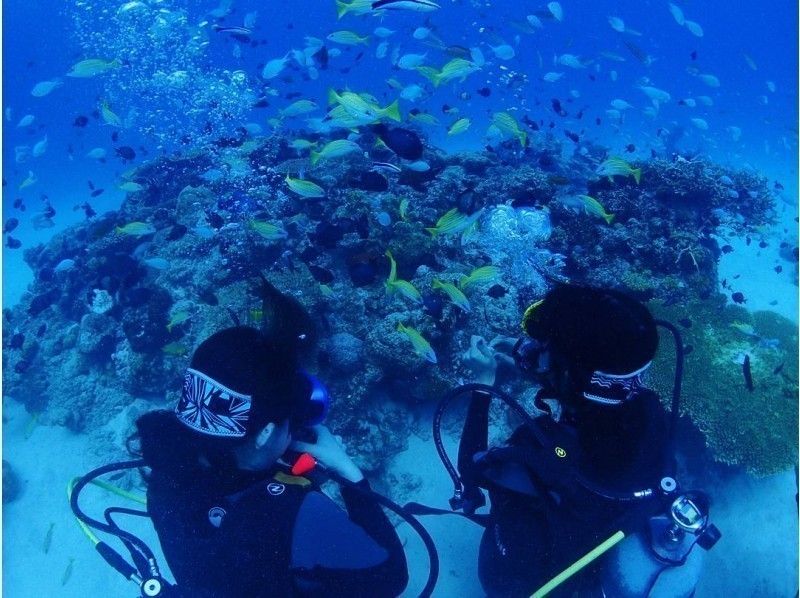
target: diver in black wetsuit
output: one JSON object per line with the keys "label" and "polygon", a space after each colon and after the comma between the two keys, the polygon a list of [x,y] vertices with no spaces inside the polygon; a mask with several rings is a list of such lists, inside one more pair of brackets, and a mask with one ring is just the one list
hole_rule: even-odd
{"label": "diver in black wetsuit", "polygon": [[[284,462],[288,449],[309,453],[329,469],[358,486],[369,487],[362,473],[347,455],[339,440],[320,424],[328,403],[319,381],[300,370],[294,353],[256,329],[239,326],[214,334],[196,349],[185,377],[182,395],[175,411],[153,411],[142,416],[136,421],[140,451],[149,468],[147,504],[165,555],[182,596],[200,597],[317,596],[396,596],[402,592],[408,579],[405,557],[397,533],[378,505],[345,484],[341,490],[346,512],[322,493],[317,485]],[[310,428],[316,437],[313,443],[296,440]]]}
{"label": "diver in black wetsuit", "polygon": [[[491,511],[479,550],[479,577],[489,596],[528,596],[622,528],[629,534],[645,531],[649,521],[662,525],[655,515],[664,512],[664,497],[656,489],[675,490],[672,474],[674,463],[670,450],[668,418],[657,395],[643,386],[642,376],[656,353],[658,338],[655,322],[645,306],[619,292],[572,286],[559,286],[526,310],[522,325],[527,336],[517,342],[511,353],[520,369],[541,386],[534,403],[545,414],[516,429],[505,446],[487,450],[488,406],[492,393],[474,389],[459,451],[459,467],[467,489],[463,500],[467,514],[484,502],[478,487],[487,488],[491,501]],[[692,596],[702,551],[691,552],[693,567],[667,567],[642,547],[641,563],[627,577],[618,558],[599,558],[555,590],[552,596],[647,596],[665,569],[692,571],[681,580],[669,579],[670,591],[663,596]],[[473,342],[465,358],[477,375],[478,382],[492,386],[499,354],[486,342]],[[699,495],[693,495],[691,507],[706,506]],[[686,503],[673,504],[678,512]]]}

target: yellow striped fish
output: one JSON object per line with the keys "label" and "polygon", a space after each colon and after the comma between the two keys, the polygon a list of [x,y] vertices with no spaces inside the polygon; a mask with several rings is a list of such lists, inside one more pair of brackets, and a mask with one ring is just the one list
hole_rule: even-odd
{"label": "yellow striped fish", "polygon": [[290,190],[303,197],[310,198],[319,198],[325,196],[325,192],[321,187],[310,181],[289,177],[287,173],[285,181]]}
{"label": "yellow striped fish", "polygon": [[451,283],[447,282],[443,282],[438,279],[433,279],[432,284],[433,288],[442,290],[457,307],[468,313],[472,310],[468,299],[461,290]]}
{"label": "yellow striped fish", "polygon": [[435,364],[437,363],[437,357],[429,342],[415,329],[411,327],[407,327],[398,321],[397,330],[405,335],[411,343],[416,353],[428,361]]}
{"label": "yellow striped fish", "polygon": [[463,291],[472,285],[494,281],[499,275],[499,270],[496,266],[490,265],[475,268],[469,275],[462,276],[459,280],[459,286]]}

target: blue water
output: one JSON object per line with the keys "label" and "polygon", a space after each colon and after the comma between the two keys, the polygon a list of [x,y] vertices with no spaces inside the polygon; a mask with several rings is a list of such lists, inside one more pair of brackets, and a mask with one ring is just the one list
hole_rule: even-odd
{"label": "blue water", "polygon": [[[433,114],[442,124],[427,129],[428,142],[447,151],[479,150],[485,146],[492,113],[506,109],[520,121],[525,115],[564,141],[566,131],[580,135],[580,145],[599,144],[631,160],[678,152],[742,169],[754,169],[785,189],[776,195],[777,228],[772,232],[797,242],[798,72],[797,2],[680,2],[686,17],[702,25],[702,38],[677,24],[665,2],[563,1],[564,22],[542,17],[543,28],[531,30],[525,16],[547,12],[544,2],[441,0],[442,9],[429,13],[398,12],[337,18],[334,0],[234,2],[230,13],[219,19],[208,14],[218,6],[211,2],[145,2],[151,15],[160,9],[166,22],[160,29],[138,25],[122,30],[115,16],[123,3],[98,0],[21,2],[13,0],[3,3],[3,222],[16,217],[21,223],[10,235],[23,243],[20,249],[3,248],[3,306],[18,303],[33,275],[22,260],[22,252],[85,217],[80,205],[87,201],[97,213],[118,208],[126,195],[117,188],[123,173],[153,157],[203,149],[215,139],[243,126],[269,133],[278,110],[301,98],[312,99],[320,106],[310,117],[324,115],[329,87],[372,93],[383,107],[400,95],[386,80],[423,86],[426,97],[415,102],[399,100],[405,119],[412,108]],[[391,66],[392,53],[427,53],[426,63],[440,68],[451,56],[412,37],[413,31],[424,25],[447,46],[481,49],[487,64],[466,78],[434,89],[420,74]],[[260,76],[263,63],[305,46],[305,36],[324,38],[337,29],[371,36],[367,45],[347,46],[325,41],[327,48],[341,50],[314,81],[290,59],[282,74],[266,83]],[[110,59],[123,52],[127,62],[119,70],[89,78],[64,77],[74,63],[87,58]],[[246,14],[258,12],[252,36],[255,46],[211,30],[211,24],[242,25]],[[658,87],[672,96],[650,117],[642,111],[654,107],[639,85]],[[127,124],[122,128],[110,127],[96,114],[104,100]],[[34,145],[47,136],[46,152],[17,162],[15,148]],[[386,58],[376,58],[377,26],[392,29]],[[35,228],[34,219],[48,201],[56,211],[52,227]],[[190,82],[166,91],[157,71],[167,76],[184,70]],[[44,98],[31,96],[35,84],[57,78],[64,83]],[[446,128],[463,116],[473,121],[467,133],[448,137]],[[571,53],[585,63],[584,69],[556,64],[556,57]],[[606,113],[617,98],[631,104],[620,120]],[[619,17],[640,35],[616,32],[607,17]],[[124,145],[135,149],[136,159],[126,165],[114,152]],[[502,61],[489,46],[511,45],[516,57]],[[796,286],[787,284],[787,311],[796,318]],[[194,53],[183,47],[195,36],[209,44]],[[98,146],[108,152],[104,163],[85,156]],[[706,85],[697,74],[715,75],[720,86]],[[650,64],[638,60],[624,41],[639,48]],[[556,83],[541,80],[546,72],[564,73]],[[247,109],[260,96],[269,102],[268,108]],[[22,190],[18,189],[31,171],[38,182]],[[772,296],[754,297],[749,305],[767,305]],[[31,126],[16,127],[27,113],[36,117]],[[290,120],[287,127],[303,130],[303,117]],[[555,113],[552,99],[558,99],[567,116]],[[229,83],[235,71],[242,72],[240,86]],[[89,117],[85,128],[73,125],[79,116]],[[26,205],[25,212],[13,206],[18,197]],[[605,51],[623,58],[622,62],[602,56]],[[206,92],[215,85],[223,88],[211,97]],[[706,122],[705,130],[692,123],[693,118]],[[212,123],[212,132],[202,130],[206,120]],[[698,96],[709,97],[713,105],[705,105]],[[488,87],[489,98],[477,92]],[[696,106],[680,105],[693,98]],[[677,141],[665,147],[668,136]]]}

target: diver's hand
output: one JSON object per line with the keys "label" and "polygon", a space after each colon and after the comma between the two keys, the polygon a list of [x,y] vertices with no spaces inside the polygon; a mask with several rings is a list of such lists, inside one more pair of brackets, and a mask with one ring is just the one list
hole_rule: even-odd
{"label": "diver's hand", "polygon": [[473,335],[470,341],[470,348],[464,352],[462,358],[464,362],[474,373],[476,382],[492,386],[494,384],[497,366],[495,355],[495,351],[481,336]]}
{"label": "diver's hand", "polygon": [[316,425],[311,428],[316,434],[316,443],[310,443],[299,441],[294,441],[289,448],[295,451],[309,453],[324,466],[334,471],[347,480],[356,483],[364,479],[363,473],[347,454],[341,438],[333,435],[325,425]]}

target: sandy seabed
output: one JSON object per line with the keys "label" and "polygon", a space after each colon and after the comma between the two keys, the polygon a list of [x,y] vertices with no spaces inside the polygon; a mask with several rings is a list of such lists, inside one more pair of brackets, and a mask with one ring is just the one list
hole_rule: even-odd
{"label": "sandy seabed", "polygon": [[[82,596],[136,596],[137,589],[104,563],[77,525],[67,502],[66,487],[69,479],[99,465],[86,436],[74,434],[63,428],[39,425],[30,430],[30,417],[22,406],[9,398],[4,400],[3,456],[12,463],[25,485],[19,498],[3,508],[3,595],[12,598],[40,595]],[[708,489],[715,499],[711,517],[724,536],[708,555],[704,577],[698,589],[697,598],[724,596],[794,596],[797,589],[797,511],[794,475],[792,471],[757,480],[743,474],[732,477],[720,487]],[[431,516],[422,519],[437,545],[442,566],[435,596],[467,598],[484,596],[477,578],[476,566],[481,527],[457,516]],[[389,474],[411,473],[423,480],[415,501],[445,508],[453,489],[431,441],[411,436],[408,449],[394,458],[389,466]],[[412,576],[405,596],[416,596],[427,578],[427,556],[423,546],[409,526],[403,523],[397,528],[406,546]],[[137,507],[102,490],[90,488],[81,504],[87,511],[99,517],[103,508],[112,504]],[[143,538],[159,555],[159,563],[166,569],[156,538],[147,520],[127,518],[122,526]],[[50,525],[54,524],[50,547],[45,553],[45,539]],[[455,454],[455,440],[447,439],[447,450]],[[64,576],[72,559],[71,574]]]}

